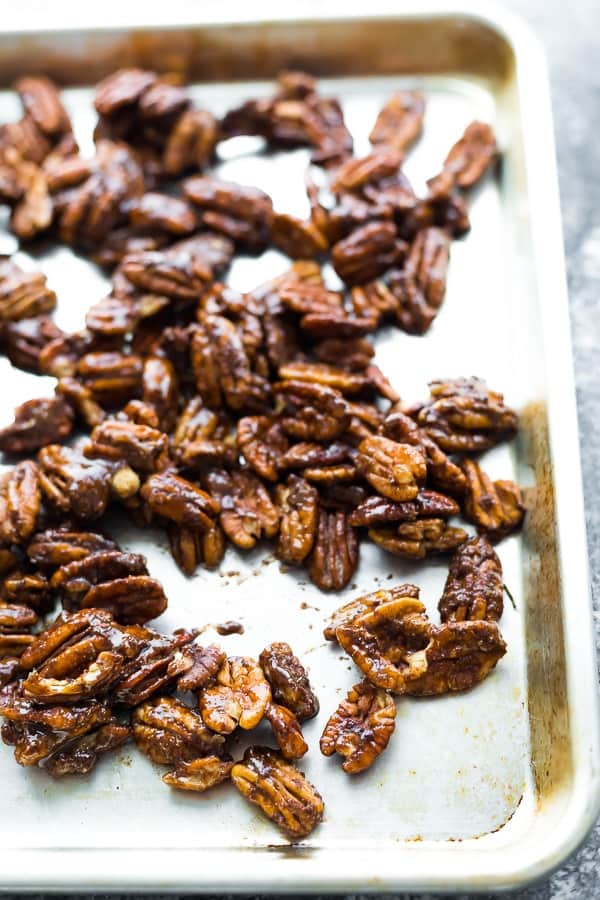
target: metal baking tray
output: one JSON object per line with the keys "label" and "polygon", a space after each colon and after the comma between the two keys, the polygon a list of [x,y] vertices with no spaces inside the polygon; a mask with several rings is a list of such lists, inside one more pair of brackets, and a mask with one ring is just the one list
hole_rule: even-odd
{"label": "metal baking tray", "polygon": [[[599,809],[598,710],[569,330],[551,117],[544,60],[536,43],[518,21],[483,4],[404,3],[401,13],[377,0],[368,4],[286,5],[285,11],[217,4],[202,22],[170,3],[145,27],[131,25],[137,4],[125,5],[106,26],[99,7],[62,17],[59,3],[28,22],[13,3],[0,35],[0,122],[17,115],[16,98],[6,89],[23,72],[45,72],[61,81],[84,150],[91,149],[91,83],[118,66],[131,65],[185,71],[200,102],[218,113],[247,97],[272,91],[271,80],[281,67],[302,67],[324,78],[323,89],[341,96],[358,154],[368,150],[366,135],[380,105],[395,88],[419,86],[428,96],[425,134],[405,166],[418,189],[437,169],[452,142],[475,116],[494,123],[503,152],[501,172],[486,181],[472,201],[472,232],[453,246],[447,300],[429,335],[419,339],[390,328],[377,336],[377,360],[406,400],[424,397],[427,381],[437,376],[481,375],[522,412],[519,441],[487,454],[484,465],[495,476],[512,477],[527,487],[529,511],[524,531],[498,548],[516,608],[508,604],[501,625],[510,650],[492,675],[471,693],[427,700],[399,699],[396,732],[388,750],[368,773],[353,780],[318,752],[318,736],[328,715],[358,676],[347,658],[322,640],[323,621],[340,603],[369,589],[407,580],[419,584],[432,616],[445,578],[445,562],[413,566],[365,545],[355,583],[340,595],[323,595],[301,575],[284,574],[266,548],[245,556],[229,550],[220,572],[184,579],[170,559],[162,534],[117,528],[124,545],[147,554],[151,571],[165,583],[171,603],[160,627],[195,626],[236,617],[246,633],[221,639],[228,652],[257,654],[268,640],[288,640],[307,664],[321,700],[322,714],[305,727],[311,750],[302,767],[325,796],[326,820],[302,845],[292,846],[231,788],[191,797],[167,790],[151,763],[133,750],[101,763],[89,778],[55,783],[40,772],[17,768],[7,747],[0,747],[0,887],[5,890],[353,891],[491,890],[515,887],[543,875],[564,860],[590,829]],[[277,210],[305,213],[302,180],[308,154],[301,150],[268,156],[250,138],[223,146],[219,172],[225,177],[261,186],[272,194]],[[65,248],[41,249],[35,256],[18,253],[23,266],[42,267],[59,296],[58,324],[78,328],[89,305],[103,296],[107,282],[95,268]],[[1,360],[2,418],[8,420],[14,404],[53,390],[53,383],[11,369]],[[288,261],[272,250],[257,260],[238,260],[229,281],[245,290],[286,269]],[[7,232],[0,236],[1,252],[17,249]]]}

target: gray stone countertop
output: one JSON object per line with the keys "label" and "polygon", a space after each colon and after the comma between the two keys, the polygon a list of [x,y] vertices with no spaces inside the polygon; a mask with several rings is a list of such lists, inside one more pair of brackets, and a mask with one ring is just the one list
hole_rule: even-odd
{"label": "gray stone countertop", "polygon": [[[550,68],[570,299],[589,552],[595,609],[597,645],[600,649],[600,481],[597,476],[600,454],[600,300],[600,84],[600,0],[505,0],[505,4],[529,22],[545,47]],[[600,897],[600,827],[599,823],[579,852],[550,878],[527,889],[502,896],[525,900],[586,900]],[[461,894],[455,900],[468,900],[468,895]],[[412,900],[412,896],[404,895],[396,900]],[[432,895],[426,895],[427,900],[438,900]],[[357,896],[346,900],[364,900]]]}

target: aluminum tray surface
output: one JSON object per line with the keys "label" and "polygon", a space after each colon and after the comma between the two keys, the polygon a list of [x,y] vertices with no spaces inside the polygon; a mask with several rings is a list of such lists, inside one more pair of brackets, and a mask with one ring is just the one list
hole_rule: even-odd
{"label": "aluminum tray surface", "polygon": [[[369,772],[353,780],[317,751],[323,723],[359,675],[349,659],[321,637],[324,621],[338,605],[366,591],[406,581],[417,583],[433,618],[446,574],[447,560],[412,566],[364,542],[354,583],[337,596],[319,592],[303,573],[283,572],[266,545],[247,555],[229,550],[219,570],[185,578],[173,564],[162,532],[134,530],[122,520],[113,522],[113,532],[126,548],[146,554],[151,574],[162,580],[171,602],[159,628],[208,626],[203,637],[220,642],[230,655],[257,655],[270,640],[287,640],[309,668],[322,710],[304,729],[311,749],[301,766],[327,802],[325,821],[302,845],[290,848],[277,830],[227,785],[201,796],[171,791],[159,781],[162,770],[131,748],[101,762],[88,778],[58,781],[14,765],[11,748],[0,746],[2,886],[24,888],[200,888],[213,890],[504,887],[526,880],[556,864],[583,835],[597,805],[597,741],[578,468],[567,333],[554,345],[552,331],[564,323],[563,278],[551,142],[536,159],[548,172],[545,223],[535,205],[540,175],[530,171],[521,75],[510,40],[492,27],[457,16],[390,20],[389,29],[421,28],[456,48],[445,55],[379,60],[357,78],[342,53],[333,58],[324,23],[282,24],[276,38],[252,26],[235,37],[249,59],[237,83],[194,83],[193,99],[218,114],[247,98],[271,93],[272,81],[250,81],[272,63],[258,60],[257,36],[275,50],[276,62],[299,63],[293,37],[311,32],[325,44],[308,56],[318,72],[344,76],[323,78],[322,91],[340,96],[358,155],[369,151],[367,135],[381,105],[397,88],[422,88],[428,100],[424,134],[404,166],[418,193],[439,168],[449,147],[473,118],[492,122],[504,152],[502,168],[472,196],[470,235],[453,243],[446,301],[428,336],[419,339],[389,327],[376,335],[377,362],[406,401],[423,398],[431,378],[477,374],[486,380],[523,414],[520,440],[485,454],[485,467],[493,477],[513,478],[525,486],[530,510],[525,534],[505,540],[498,549],[516,608],[507,603],[501,625],[509,650],[491,677],[468,694],[421,700],[399,699],[396,732],[386,752]],[[220,146],[217,175],[263,188],[272,196],[276,209],[301,216],[309,212],[302,184],[309,157],[305,149],[265,155],[260,139],[238,138]],[[98,269],[63,246],[15,256],[23,268],[42,268],[59,298],[56,322],[67,330],[82,327],[86,309],[106,293],[108,281]],[[146,65],[171,66],[181,45],[176,33],[165,31],[153,61],[152,40],[115,33],[71,35],[59,52],[40,59],[35,70],[63,71],[66,85],[83,82],[69,56],[91,41],[115,68],[124,45]],[[52,395],[54,382],[16,371],[2,358],[0,376],[5,388],[0,418],[8,423],[14,406],[32,396]],[[290,261],[271,249],[259,258],[236,258],[227,282],[245,291],[286,270]],[[92,88],[67,86],[63,95],[84,154],[92,151]],[[556,530],[558,455],[565,469],[576,466],[569,499],[572,514],[565,539]],[[543,284],[536,254],[537,228],[544,226],[555,279]],[[19,47],[0,39],[0,78],[9,85]],[[0,122],[18,117],[17,98],[5,89],[0,94]],[[570,587],[561,566],[559,539],[581,569]],[[243,622],[245,634],[219,637],[210,625],[232,619]],[[556,364],[562,366],[564,399],[551,391],[557,373],[547,367],[550,344]],[[337,25],[346,43],[360,44],[356,23],[342,19]],[[560,452],[556,450],[551,404],[561,404]],[[543,77],[532,60],[542,91],[541,136],[548,137]],[[0,234],[0,252],[18,250],[8,232]],[[362,41],[375,41],[373,20],[364,20]],[[25,58],[36,53],[36,37],[21,40]],[[227,76],[227,54],[215,33],[223,58],[216,70]],[[252,743],[270,743],[270,734],[260,728]],[[40,48],[57,48],[51,37],[38,39]],[[245,737],[233,745],[236,757],[248,742]],[[569,643],[579,640],[577,660]],[[201,39],[209,47],[210,29]]]}

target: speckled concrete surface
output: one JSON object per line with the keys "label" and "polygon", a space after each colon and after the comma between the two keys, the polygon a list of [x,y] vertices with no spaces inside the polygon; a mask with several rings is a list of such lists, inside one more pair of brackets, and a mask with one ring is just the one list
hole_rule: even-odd
{"label": "speckled concrete surface", "polygon": [[[600,303],[600,154],[598,147],[600,123],[600,0],[505,0],[505,4],[529,21],[545,45],[550,65],[570,297],[589,549],[596,617],[596,640],[600,650],[600,485],[596,463],[600,456],[600,317],[598,310]],[[549,879],[528,889],[503,896],[525,900],[586,900],[600,897],[600,823],[579,852]],[[469,895],[455,895],[456,900],[468,900]],[[362,895],[354,895],[346,900],[363,900]],[[412,895],[403,895],[396,900],[411,900]],[[438,900],[432,895],[426,895],[427,900]]]}

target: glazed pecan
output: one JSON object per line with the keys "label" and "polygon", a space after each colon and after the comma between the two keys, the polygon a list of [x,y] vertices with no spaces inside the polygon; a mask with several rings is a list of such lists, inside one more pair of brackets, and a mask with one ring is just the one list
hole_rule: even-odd
{"label": "glazed pecan", "polygon": [[414,499],[425,480],[427,472],[425,456],[420,450],[410,444],[401,444],[380,436],[370,436],[361,441],[359,446],[358,465],[368,482],[383,496],[395,501],[404,501]]}
{"label": "glazed pecan", "polygon": [[197,226],[196,216],[192,207],[184,199],[166,194],[150,191],[132,200],[126,207],[131,225],[137,230],[163,231],[176,236],[186,235],[196,230]]}
{"label": "glazed pecan", "polygon": [[166,435],[154,428],[115,419],[106,419],[103,423],[95,427],[91,435],[91,442],[84,447],[85,456],[90,459],[99,459],[114,462],[124,461],[137,472],[146,474],[164,469],[167,464],[168,440]]}
{"label": "glazed pecan", "polygon": [[466,128],[462,137],[450,150],[445,160],[442,173],[428,182],[429,191],[432,196],[447,196],[451,189],[456,185],[462,188],[470,188],[478,181],[497,157],[497,147],[494,134],[490,126],[478,121],[474,121]]}
{"label": "glazed pecan", "polygon": [[424,489],[420,489],[416,497],[410,501],[398,502],[377,496],[371,496],[355,507],[350,516],[350,524],[356,527],[369,526],[394,522],[412,522],[419,518],[430,519],[446,518],[459,513],[460,509],[458,504],[451,498],[437,492]]}
{"label": "glazed pecan", "polygon": [[467,539],[467,534],[462,528],[450,526],[445,520],[438,518],[426,518],[411,522],[403,522],[395,528],[377,527],[369,528],[368,535],[372,541],[387,551],[404,558],[411,559],[421,559],[431,554],[435,554],[452,552]]}
{"label": "glazed pecan", "polygon": [[133,331],[138,321],[139,317],[136,305],[132,299],[114,296],[110,294],[88,309],[86,316],[86,327],[96,335],[111,338],[126,335]]}
{"label": "glazed pecan", "polygon": [[348,159],[340,166],[331,182],[331,190],[335,193],[340,193],[346,191],[357,192],[369,184],[376,184],[380,181],[396,174],[402,162],[402,154],[392,147],[377,148],[365,157]]}
{"label": "glazed pecan", "polygon": [[182,189],[186,198],[201,210],[201,218],[205,226],[225,235],[239,244],[254,252],[261,252],[268,242],[273,214],[272,202],[268,195],[258,189],[220,180],[212,176],[194,176],[183,182]]}
{"label": "glazed pecan", "polygon": [[155,411],[162,430],[167,433],[171,431],[177,419],[179,395],[177,379],[174,367],[169,360],[155,356],[145,358],[142,379],[142,397],[144,402],[152,406]]}
{"label": "glazed pecan", "polygon": [[51,445],[41,449],[38,454],[39,482],[44,497],[48,503],[58,511],[64,514],[70,513],[82,520],[98,518],[104,513],[108,504],[110,491],[110,473],[106,467],[98,462],[87,459],[77,451],[60,445]]}
{"label": "glazed pecan", "polygon": [[0,451],[7,453],[18,453],[31,452],[49,444],[59,443],[71,433],[73,416],[71,409],[60,397],[30,400],[15,409],[15,417],[12,424],[0,430]]}
{"label": "glazed pecan", "polygon": [[9,657],[5,659],[0,659],[0,689],[14,681],[18,674],[20,669],[19,659],[15,657]]}
{"label": "glazed pecan", "polygon": [[21,369],[35,373],[40,374],[39,356],[42,349],[47,343],[60,337],[62,332],[49,316],[41,316],[7,322],[3,332],[4,351],[13,365]]}
{"label": "glazed pecan", "polygon": [[48,529],[33,536],[26,549],[27,556],[33,564],[43,567],[56,568],[87,557],[92,554],[119,550],[118,545],[111,539],[99,533],[73,531],[63,527]]}
{"label": "glazed pecan", "polygon": [[318,503],[319,497],[316,489],[298,476],[290,474],[286,484],[278,484],[276,488],[276,501],[281,515],[276,555],[281,561],[290,565],[297,565],[304,561],[312,549],[317,532],[318,518]]}
{"label": "glazed pecan", "polygon": [[450,243],[447,233],[442,229],[435,227],[428,227],[418,232],[411,246],[403,269],[396,270],[390,278],[389,287],[398,300],[396,315],[398,323],[402,329],[411,334],[425,334],[440,309],[445,295]]}
{"label": "glazed pecan", "polygon": [[287,643],[281,642],[269,644],[261,653],[259,659],[260,665],[271,688],[274,701],[292,711],[299,720],[309,719],[317,715],[319,708],[319,702],[311,686],[307,671]]}
{"label": "glazed pecan", "polygon": [[482,621],[449,622],[439,626],[432,625],[426,617],[424,605],[416,599],[400,598],[383,603],[336,628],[336,639],[374,686],[400,694],[424,696],[468,689],[483,680],[505,653],[506,646],[495,623]]}
{"label": "glazed pecan", "polygon": [[514,482],[507,480],[492,481],[475,460],[465,459],[461,465],[467,481],[466,491],[463,500],[463,513],[467,519],[475,524],[479,533],[487,535],[492,540],[496,541],[516,530],[521,526],[525,513],[521,489]]}
{"label": "glazed pecan", "polygon": [[165,696],[146,701],[135,709],[132,716],[133,737],[138,748],[155,763],[171,765],[193,760],[199,757],[219,755],[224,741],[223,737],[208,730],[205,726],[199,713],[173,698]]}
{"label": "glazed pecan", "polygon": [[12,322],[24,319],[32,318],[53,310],[56,305],[56,294],[46,286],[46,277],[40,272],[25,272],[9,259],[2,259],[0,263],[0,322]]}
{"label": "glazed pecan", "polygon": [[379,322],[397,314],[399,302],[397,298],[382,280],[377,280],[352,288],[352,306],[357,316],[375,318]]}
{"label": "glazed pecan", "polygon": [[222,529],[218,522],[214,522],[206,531],[200,531],[173,523],[168,526],[168,536],[171,553],[179,568],[187,575],[192,575],[200,563],[208,568],[216,568],[223,558],[226,547],[225,537]]}
{"label": "glazed pecan", "polygon": [[369,223],[355,230],[347,237],[334,244],[331,251],[331,258],[334,269],[341,279],[348,285],[364,284],[371,281],[393,266],[398,264],[404,256],[405,245],[397,239],[396,229],[393,223],[381,221]]}
{"label": "glazed pecan", "polygon": [[481,620],[496,621],[500,619],[503,609],[503,594],[502,565],[490,542],[484,535],[472,539],[459,547],[452,557],[443,593],[438,605],[442,622],[450,621]]}
{"label": "glazed pecan", "polygon": [[153,475],[146,481],[141,490],[141,495],[151,510],[155,513],[180,525],[195,529],[206,531],[212,527],[214,517],[219,510],[219,503],[211,496],[190,482],[170,472]]}
{"label": "glazed pecan", "polygon": [[309,558],[309,574],[312,581],[322,590],[341,590],[349,583],[357,567],[359,548],[357,535],[354,529],[350,526],[347,513],[341,510],[332,512],[321,509],[319,513],[317,532],[313,549]]}
{"label": "glazed pecan", "polygon": [[419,91],[397,91],[391,96],[379,113],[369,136],[370,143],[377,145],[383,144],[404,152],[421,134],[425,110],[425,101],[423,96]]}
{"label": "glazed pecan", "polygon": [[419,427],[416,422],[407,415],[398,410],[394,410],[387,415],[382,427],[382,433],[387,437],[398,442],[412,445],[420,448],[426,457],[428,478],[442,490],[454,495],[460,495],[464,492],[466,485],[465,477],[459,466],[452,462],[444,452],[423,428]]}
{"label": "glazed pecan", "polygon": [[119,724],[115,717],[107,723],[70,743],[63,749],[55,753],[44,765],[44,769],[53,777],[62,777],[66,775],[80,775],[89,773],[96,764],[100,756],[121,746],[131,738],[131,729],[126,725]]}
{"label": "glazed pecan", "polygon": [[213,755],[179,763],[175,769],[162,776],[163,782],[172,787],[183,790],[199,792],[203,792],[212,787],[229,779],[234,763],[230,760],[225,760]]}
{"label": "glazed pecan", "polygon": [[353,373],[339,367],[322,363],[311,363],[300,361],[287,363],[279,368],[279,377],[283,380],[313,383],[338,390],[344,395],[351,396],[359,393],[370,386],[369,377],[362,373]]}
{"label": "glazed pecan", "polygon": [[279,461],[288,448],[288,442],[278,422],[271,418],[264,416],[253,416],[240,419],[237,425],[237,443],[245,458],[254,471],[263,478],[274,483],[278,478],[278,465]]}
{"label": "glazed pecan", "polygon": [[124,107],[136,103],[146,90],[155,83],[157,77],[155,73],[135,68],[117,70],[98,83],[95,92],[94,105],[99,114],[105,116],[112,115]]}
{"label": "glazed pecan", "polygon": [[328,720],[320,740],[320,750],[326,757],[337,753],[343,758],[342,769],[351,774],[355,774],[369,768],[386,748],[395,728],[396,707],[393,700],[388,692],[371,684],[366,680],[350,688],[346,698]]}
{"label": "glazed pecan", "polygon": [[51,600],[51,592],[48,580],[42,572],[28,572],[17,569],[12,571],[3,578],[1,590],[2,597],[10,603],[23,604],[38,612],[47,610]]}
{"label": "glazed pecan", "polygon": [[112,352],[93,352],[85,354],[79,361],[77,365],[77,373],[84,385],[89,388],[92,393],[93,398],[103,405],[120,405],[141,392],[143,365],[141,358],[135,355],[111,351]]}
{"label": "glazed pecan", "polygon": [[186,654],[195,634],[181,629],[177,630],[172,636],[161,635],[149,629],[137,627],[136,634],[144,643],[138,654],[131,660],[127,662],[118,681],[111,690],[111,702],[133,707],[174,683],[190,666],[190,660]]}
{"label": "glazed pecan", "polygon": [[18,180],[22,188],[22,197],[12,210],[10,221],[10,227],[14,234],[23,241],[30,240],[50,227],[53,217],[53,203],[48,191],[47,183],[42,171],[36,164],[20,159],[16,153],[13,162]]}
{"label": "glazed pecan", "polygon": [[194,335],[192,340],[191,355],[198,391],[208,405],[213,405],[220,387],[226,404],[235,411],[262,412],[269,408],[271,386],[265,377],[252,371],[249,358],[241,336],[233,323],[224,317],[216,315],[205,315],[202,321],[202,325]]}
{"label": "glazed pecan", "polygon": [[24,606],[6,603],[2,600],[0,603],[0,634],[15,634],[25,632],[33,625],[37,622],[37,616],[34,611]]}
{"label": "glazed pecan", "polygon": [[349,371],[363,371],[370,363],[375,353],[373,346],[369,341],[363,338],[347,339],[330,338],[317,342],[312,348],[316,359],[329,365],[341,365]]}
{"label": "glazed pecan", "polygon": [[206,474],[206,483],[212,495],[220,505],[220,523],[227,537],[237,546],[243,549],[249,549],[255,546],[256,542],[263,536],[271,538],[277,534],[279,523],[279,513],[262,482],[253,474],[246,470],[228,472],[215,469]]}
{"label": "glazed pecan", "polygon": [[40,510],[41,498],[40,487],[41,475],[37,465],[30,461],[23,461],[11,469],[0,474],[0,543],[5,544],[22,544],[30,537],[35,529]]}
{"label": "glazed pecan", "polygon": [[166,174],[172,176],[180,175],[189,169],[200,170],[210,163],[218,138],[218,125],[213,115],[206,110],[188,109],[177,120],[167,139],[164,150],[162,163]]}
{"label": "glazed pecan", "polygon": [[282,755],[287,760],[298,759],[305,755],[308,750],[308,746],[305,741],[297,718],[293,712],[285,706],[269,703],[265,712],[265,717],[269,722]]}
{"label": "glazed pecan", "polygon": [[505,405],[503,395],[489,389],[483,380],[476,378],[435,381],[429,384],[431,399],[417,411],[416,421],[445,452],[480,452],[511,436],[517,429],[518,421],[516,413]]}
{"label": "glazed pecan", "polygon": [[194,643],[181,652],[187,667],[179,677],[177,683],[177,688],[182,691],[195,690],[201,690],[212,683],[226,661],[226,654],[216,645],[203,646]]}
{"label": "glazed pecan", "polygon": [[26,76],[19,79],[14,86],[21,99],[25,112],[43,133],[52,137],[60,136],[71,131],[71,124],[67,113],[61,101],[59,92],[55,84],[48,78],[44,76]]}
{"label": "glazed pecan", "polygon": [[322,819],[324,806],[321,796],[297,768],[284,760],[275,752],[267,748],[251,747],[246,751],[243,761],[234,765],[231,771],[231,778],[235,786],[249,801],[258,805],[265,815],[294,839],[304,838],[310,834]]}
{"label": "glazed pecan", "polygon": [[338,627],[350,623],[355,619],[367,612],[373,611],[383,604],[394,600],[406,598],[418,600],[420,591],[417,586],[406,583],[389,589],[380,589],[360,597],[343,605],[332,614],[330,621],[323,633],[326,640],[336,641],[336,631]]}
{"label": "glazed pecan", "polygon": [[286,433],[295,438],[304,441],[326,441],[334,439],[342,433],[349,423],[350,416],[347,403],[339,390],[308,382],[290,380],[278,382],[274,385],[275,396],[285,405],[281,416],[281,425]]}
{"label": "glazed pecan", "polygon": [[254,728],[260,722],[271,699],[271,689],[258,663],[249,657],[231,657],[225,661],[216,676],[214,685],[203,689],[199,697],[199,707],[205,724],[217,734],[229,734],[239,727],[246,730]]}
{"label": "glazed pecan", "polygon": [[288,214],[275,214],[272,221],[271,238],[274,245],[292,259],[309,259],[324,253],[328,248],[328,240],[313,221],[304,221]]}

